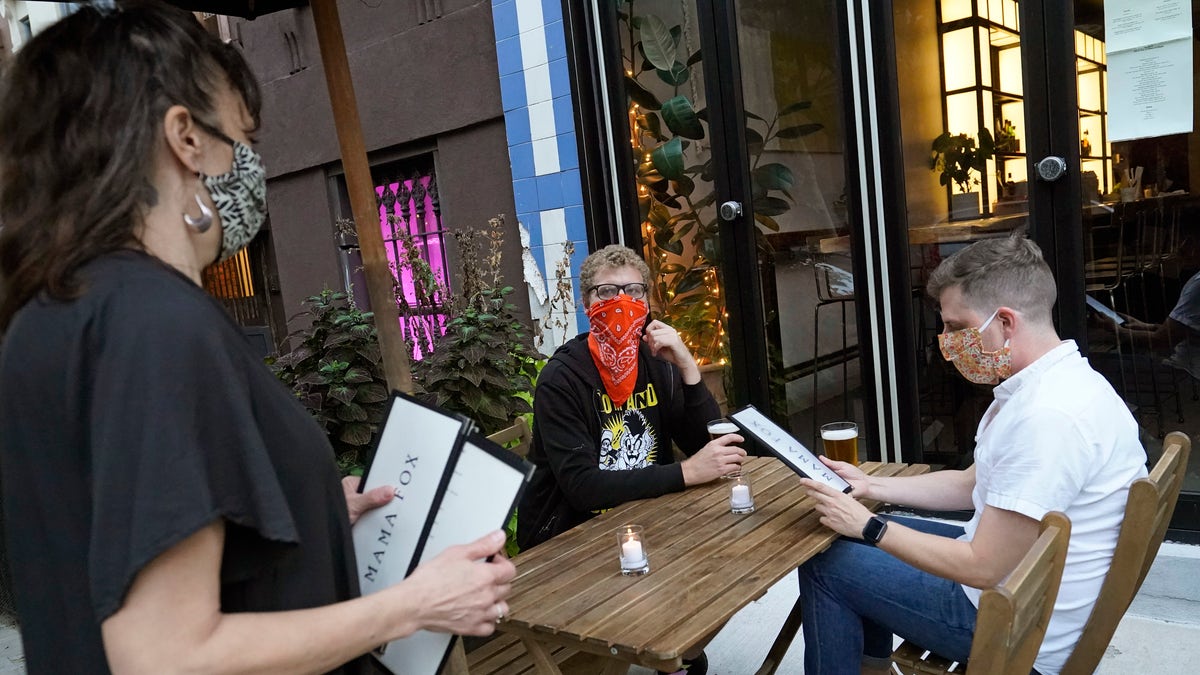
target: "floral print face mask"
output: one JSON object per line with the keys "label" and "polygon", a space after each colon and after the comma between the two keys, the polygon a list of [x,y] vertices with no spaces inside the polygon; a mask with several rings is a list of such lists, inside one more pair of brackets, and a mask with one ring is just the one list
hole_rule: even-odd
{"label": "floral print face mask", "polygon": [[968,328],[938,335],[940,349],[945,360],[953,363],[958,371],[970,382],[978,384],[996,384],[1002,379],[1006,379],[1012,375],[1010,346],[1008,340],[997,350],[988,352],[983,349],[982,333],[996,317],[999,312],[998,308],[979,328]]}

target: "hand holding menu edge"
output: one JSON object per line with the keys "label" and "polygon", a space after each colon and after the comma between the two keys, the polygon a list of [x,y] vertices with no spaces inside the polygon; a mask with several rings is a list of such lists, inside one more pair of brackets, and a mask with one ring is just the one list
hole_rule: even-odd
{"label": "hand holding menu edge", "polygon": [[816,509],[820,516],[820,522],[841,535],[854,538],[861,538],[863,529],[873,513],[858,501],[865,496],[868,490],[868,477],[858,468],[848,463],[835,461],[820,455],[820,460],[835,473],[852,486],[852,493],[845,493],[809,478],[801,478],[801,484],[816,501]]}

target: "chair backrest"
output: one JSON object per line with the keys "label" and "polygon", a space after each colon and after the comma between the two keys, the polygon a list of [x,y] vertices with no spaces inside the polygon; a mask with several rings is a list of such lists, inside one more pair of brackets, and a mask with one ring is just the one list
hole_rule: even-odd
{"label": "chair backrest", "polygon": [[1125,514],[1109,570],[1090,616],[1072,653],[1061,671],[1061,675],[1091,675],[1099,663],[1122,617],[1140,588],[1155,558],[1162,541],[1180,492],[1190,452],[1190,438],[1182,432],[1174,432],[1166,436],[1163,454],[1147,478],[1137,480],[1130,487]]}
{"label": "chair backrest", "polygon": [[1114,288],[1119,285],[1125,270],[1125,235],[1123,214],[1116,211],[1110,215],[1110,224],[1096,225],[1085,230],[1085,281],[1099,288]]}
{"label": "chair backrest", "polygon": [[972,675],[1006,675],[1014,673],[1029,673],[1032,669],[1050,620],[1065,564],[1071,527],[1069,519],[1062,512],[1049,512],[1042,518],[1040,536],[1009,577],[998,586],[985,590],[980,599],[975,630],[967,671]]}
{"label": "chair backrest", "polygon": [[[488,438],[522,457],[526,457],[530,449],[532,439],[531,430],[524,417],[517,417],[512,426],[503,429],[488,436]],[[510,445],[513,441],[519,441],[514,444]]]}

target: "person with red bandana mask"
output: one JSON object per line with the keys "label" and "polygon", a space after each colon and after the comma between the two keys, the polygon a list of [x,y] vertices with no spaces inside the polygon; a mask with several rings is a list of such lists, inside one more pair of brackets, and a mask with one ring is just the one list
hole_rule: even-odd
{"label": "person with red bandana mask", "polygon": [[[738,445],[745,440],[735,433],[710,441],[706,423],[721,416],[719,406],[702,382],[698,364],[675,330],[659,320],[649,320],[650,269],[634,250],[613,244],[591,254],[580,267],[580,285],[591,328],[559,348],[542,370],[535,389],[533,437],[529,459],[538,469],[519,506],[517,541],[522,549],[532,547],[608,509],[633,500],[659,496],[714,480],[739,468],[747,453]],[[674,462],[672,443],[690,457],[682,462]]]}
{"label": "person with red bandana mask", "polygon": [[[530,548],[606,510],[629,501],[659,496],[714,480],[740,467],[747,454],[739,445],[745,438],[732,433],[710,441],[706,422],[722,416],[718,405],[703,383],[697,363],[675,329],[649,317],[650,270],[634,250],[612,244],[589,255],[580,268],[580,284],[591,329],[560,347],[542,370],[535,389],[533,436],[529,458],[537,470],[518,507],[517,542],[522,549]],[[702,651],[684,655],[686,674],[703,675],[708,662]],[[672,443],[690,457],[682,462],[674,462]]]}
{"label": "person with red bandana mask", "polygon": [[[811,675],[890,673],[893,633],[951,660],[966,661],[971,647],[981,589],[996,585],[1008,576],[1039,536],[1039,520],[1049,511],[1063,511],[1072,523],[1066,566],[1050,623],[1035,663],[1037,674],[1056,675],[1070,654],[1093,607],[1111,560],[1131,483],[1146,474],[1146,458],[1133,416],[1106,379],[1091,367],[1072,341],[1058,338],[1051,313],[1058,291],[1037,245],[1021,236],[980,241],[947,258],[930,277],[926,291],[939,305],[945,329],[938,339],[943,357],[971,382],[994,385],[994,400],[978,426],[973,466],[961,471],[945,470],[905,479],[869,477],[853,465],[821,458],[854,488],[845,495],[806,479],[801,481],[817,501],[822,523],[844,536],[799,569],[805,650],[805,672]],[[975,515],[964,527],[938,522],[876,516],[858,501],[862,497],[935,512],[972,509]]]}

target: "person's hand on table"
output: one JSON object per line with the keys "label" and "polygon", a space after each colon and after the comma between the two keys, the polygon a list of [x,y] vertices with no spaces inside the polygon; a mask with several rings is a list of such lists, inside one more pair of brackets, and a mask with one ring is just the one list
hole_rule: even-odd
{"label": "person's hand on table", "polygon": [[395,587],[405,593],[418,595],[421,612],[418,622],[425,630],[463,635],[487,636],[493,632],[497,623],[508,614],[507,599],[516,570],[512,562],[502,555],[505,539],[503,531],[497,531],[468,544],[450,547],[431,560],[417,567],[409,577]]}
{"label": "person's hand on table", "polygon": [[352,526],[364,513],[389,503],[393,499],[394,489],[390,486],[381,486],[363,493],[357,493],[357,487],[362,478],[358,476],[345,476],[341,482],[347,505],[349,520]]}
{"label": "person's hand on table", "polygon": [[744,438],[737,434],[726,434],[711,441],[696,453],[681,463],[685,485],[690,487],[717,479],[731,472],[739,470],[746,457],[746,451],[736,444],[744,442]]}

